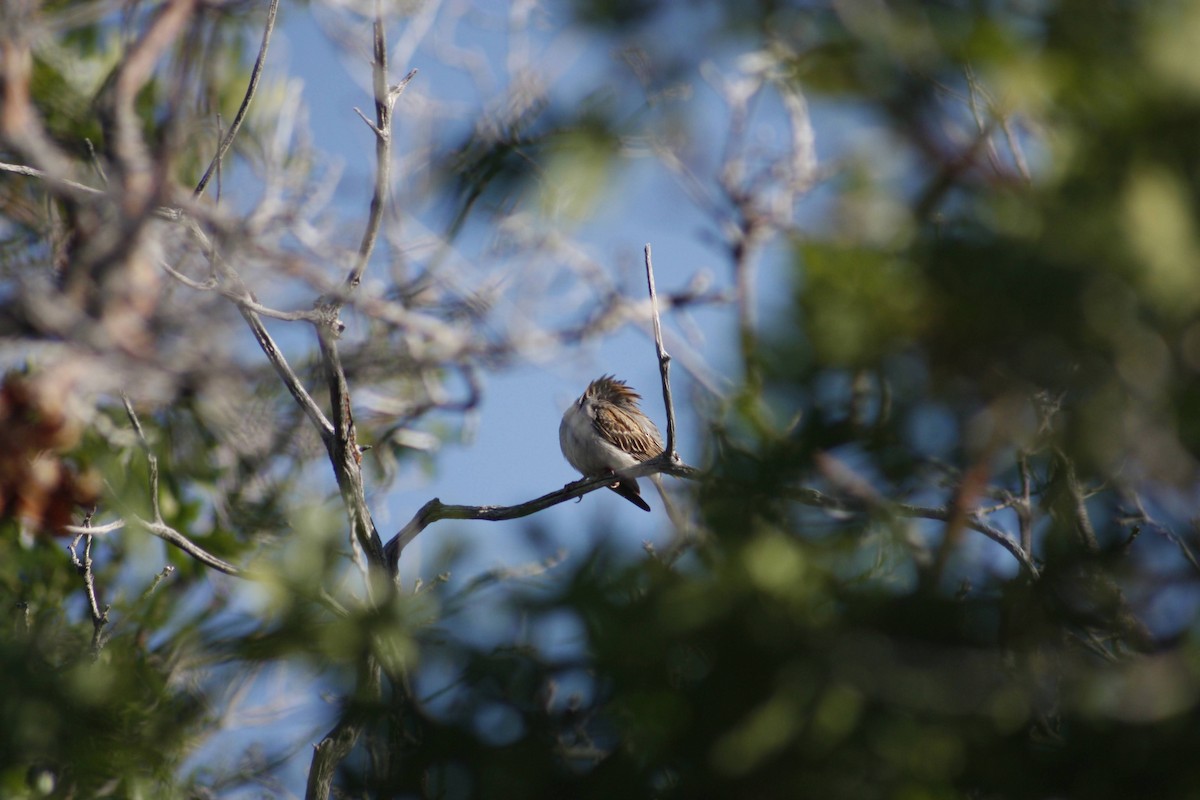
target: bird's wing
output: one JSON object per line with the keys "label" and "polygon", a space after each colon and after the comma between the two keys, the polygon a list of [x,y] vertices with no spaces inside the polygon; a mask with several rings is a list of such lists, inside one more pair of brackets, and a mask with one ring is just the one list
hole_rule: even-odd
{"label": "bird's wing", "polygon": [[661,454],[663,447],[661,437],[653,423],[638,412],[631,412],[619,406],[608,404],[598,404],[595,408],[595,418],[592,423],[601,437],[615,447],[629,454],[639,461],[643,461]]}

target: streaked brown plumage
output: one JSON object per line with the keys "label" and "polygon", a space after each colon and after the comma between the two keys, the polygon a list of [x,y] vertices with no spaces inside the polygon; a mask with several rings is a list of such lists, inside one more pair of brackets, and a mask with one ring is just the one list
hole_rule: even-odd
{"label": "streaked brown plumage", "polygon": [[[610,375],[605,375],[591,382],[585,391],[564,413],[560,427],[560,446],[568,462],[587,477],[599,476],[634,465],[660,455],[664,447],[658,428],[639,408],[640,395],[625,383]],[[640,487],[635,479],[626,478],[613,483],[610,488],[644,510],[649,511],[651,507],[640,497]]]}

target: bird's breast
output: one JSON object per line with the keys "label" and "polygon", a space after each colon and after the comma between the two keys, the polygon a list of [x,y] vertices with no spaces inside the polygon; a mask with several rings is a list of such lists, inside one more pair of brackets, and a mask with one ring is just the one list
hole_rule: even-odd
{"label": "bird's breast", "polygon": [[573,405],[564,413],[560,426],[560,446],[566,460],[579,472],[588,476],[600,475],[610,470],[620,469],[638,463],[630,455],[621,451],[602,438],[596,430],[592,419],[585,409]]}

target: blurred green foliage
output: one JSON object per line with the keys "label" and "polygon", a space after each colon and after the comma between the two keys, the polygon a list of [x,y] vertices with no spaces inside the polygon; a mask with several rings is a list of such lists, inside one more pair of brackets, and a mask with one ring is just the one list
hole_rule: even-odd
{"label": "blurred green foliage", "polygon": [[[598,549],[527,590],[437,582],[363,610],[342,571],[341,513],[304,495],[295,452],[217,461],[222,439],[186,398],[168,420],[143,420],[163,469],[164,512],[170,525],[206,533],[210,551],[250,561],[257,602],[234,610],[195,564],[171,555],[185,578],[118,605],[123,620],[94,661],[78,580],[47,539],[0,535],[0,588],[21,606],[0,646],[0,787],[7,796],[34,795],[48,774],[59,796],[198,791],[205,781],[173,771],[207,731],[208,711],[182,667],[304,662],[340,694],[336,712],[366,731],[337,778],[346,796],[429,797],[928,798],[1193,797],[1200,782],[1200,650],[1197,646],[1196,457],[1200,450],[1200,232],[1200,66],[1200,2],[810,2],[711,4],[572,3],[573,19],[630,46],[661,40],[665,72],[675,77],[717,45],[774,52],[774,76],[887,134],[840,153],[816,223],[784,231],[791,306],[754,335],[755,370],[732,402],[714,411],[694,513],[706,537],[675,564]],[[600,99],[583,110],[531,107],[500,131],[448,144],[441,156],[456,220],[533,195],[544,213],[574,221],[591,209],[622,140],[654,122]],[[136,443],[92,435],[77,457],[102,469],[121,504],[147,514],[145,460]],[[493,615],[505,632],[567,624],[576,633],[564,648],[537,648],[523,632],[481,643],[456,616],[464,607]],[[969,523],[990,522],[1028,552],[1035,574]],[[361,690],[368,655],[388,679],[381,699]],[[129,550],[115,543],[96,578],[111,586]],[[655,27],[668,12],[696,27],[667,38]],[[199,498],[216,485],[225,505],[209,519]],[[286,398],[260,398],[270,416],[283,415]],[[65,93],[62,76],[44,75],[45,86]],[[986,520],[975,508],[1005,506]]]}
{"label": "blurred green foliage", "polygon": [[[1188,797],[1196,785],[1197,678],[1195,529],[1187,511],[1196,500],[1196,281],[1197,71],[1182,55],[1181,41],[1195,42],[1197,3],[897,4],[726,4],[689,34],[692,42],[758,40],[788,52],[787,73],[804,91],[851,105],[888,131],[890,150],[847,153],[826,218],[793,237],[795,313],[764,332],[765,404],[734,403],[713,429],[711,479],[697,492],[709,542],[672,570],[653,560],[620,568],[603,552],[573,574],[561,593],[517,599],[515,613],[534,627],[539,614],[572,612],[583,627],[578,660],[441,641],[465,667],[452,712],[410,711],[417,734],[401,774],[373,787],[383,793],[411,790],[433,775],[436,796],[709,797]],[[1011,502],[1029,481],[1033,577],[975,531],[916,521],[892,501],[947,506],[972,467],[987,475],[978,505]],[[654,36],[662,10],[584,4],[577,15],[636,44]],[[837,514],[804,507],[796,486],[846,491],[847,472],[881,498],[874,509],[847,501]],[[510,742],[490,744],[471,721],[498,702],[506,710]],[[918,434],[931,413],[950,434],[940,463],[927,460]],[[572,701],[529,705],[546,686],[578,685]],[[1148,515],[1137,507],[1143,493],[1172,500]],[[901,163],[899,174],[852,165]],[[942,534],[953,537],[947,562],[939,561]],[[1001,526],[1016,539],[1019,525],[1011,514]]]}

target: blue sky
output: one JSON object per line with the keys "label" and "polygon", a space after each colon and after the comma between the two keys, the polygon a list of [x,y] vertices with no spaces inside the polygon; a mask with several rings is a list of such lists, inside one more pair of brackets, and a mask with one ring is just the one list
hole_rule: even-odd
{"label": "blue sky", "polygon": [[[429,498],[465,504],[513,504],[536,497],[577,477],[558,451],[557,428],[563,408],[597,375],[611,371],[643,392],[646,412],[661,426],[666,425],[653,341],[638,331],[624,330],[603,341],[569,351],[551,352],[487,376],[474,438],[464,442],[446,441],[429,476],[415,466],[403,471],[398,481],[370,497],[381,532],[394,532]],[[711,272],[719,286],[729,282],[724,255],[701,239],[712,226],[689,201],[672,178],[648,156],[624,164],[614,186],[592,216],[572,231],[597,260],[628,276],[627,288],[643,291],[641,247],[652,243],[659,293],[685,286],[700,269]],[[345,167],[336,202],[349,230],[357,230],[364,216],[375,162],[371,134],[352,108],[370,109],[369,65],[364,58],[337,50],[310,11],[292,7],[281,10],[282,34],[270,53],[275,74],[301,80],[315,146]],[[586,531],[599,523],[613,526],[637,553],[643,540],[666,541],[668,521],[659,508],[647,515],[615,495],[603,491],[543,513],[538,521],[552,532]],[[440,522],[425,531],[405,553],[401,571],[409,581],[418,576],[438,540],[453,536],[469,536],[479,569],[541,557],[519,546],[527,520],[501,523]],[[396,108],[396,156],[403,159],[406,141],[406,102],[419,93],[463,105],[462,124],[470,123],[481,98],[459,72],[443,66],[428,42],[406,64],[392,58],[393,80],[414,67],[421,71]],[[577,60],[550,90],[553,97],[566,98],[591,91],[612,67],[606,41],[568,35],[548,46],[560,53],[564,44],[577,45]],[[696,326],[705,336],[692,347],[718,373],[731,369],[732,318],[727,310],[698,313]],[[688,408],[692,385],[686,371],[676,362],[672,371],[679,426],[679,449],[685,458],[695,460],[699,453],[697,421]],[[459,44],[476,47],[491,59],[503,59],[500,36],[478,31],[479,39]],[[698,82],[694,114],[719,113],[718,99]],[[486,250],[488,230],[468,230],[456,245]],[[404,27],[393,20],[388,29],[393,47],[404,38]],[[768,277],[766,296],[778,300],[778,279]],[[363,330],[349,316],[348,340]],[[370,27],[364,23],[361,34],[365,43]],[[668,333],[679,330],[667,319]]]}
{"label": "blue sky", "polygon": [[[509,505],[531,499],[578,478],[559,452],[557,429],[563,409],[597,375],[613,372],[644,393],[644,410],[662,427],[666,427],[653,339],[629,329],[577,349],[540,354],[484,377],[484,395],[471,439],[445,442],[428,474],[414,461],[392,485],[367,490],[377,524],[386,540],[425,502],[435,496],[448,503]],[[373,136],[352,109],[370,110],[369,22],[358,31],[362,46],[356,56],[337,49],[310,9],[284,5],[269,58],[268,81],[298,81],[313,143],[329,164],[344,169],[334,204],[353,243],[365,218],[374,166]],[[624,162],[603,202],[571,232],[598,262],[609,264],[630,291],[643,294],[642,246],[652,243],[659,293],[687,286],[698,271],[708,270],[718,286],[729,284],[727,258],[704,238],[713,228],[664,169],[648,156]],[[587,554],[598,530],[608,531],[631,559],[643,557],[642,542],[666,543],[672,533],[659,497],[646,485],[653,511],[647,514],[611,492],[596,492],[528,519],[505,522],[439,522],[424,531],[404,554],[400,570],[407,585],[434,577],[437,553],[450,541],[464,544],[453,578],[460,582],[497,565],[517,566],[541,560],[561,547],[569,558]],[[259,674],[225,729],[190,759],[191,764],[235,763],[256,742],[316,741],[337,708],[322,697],[306,668],[296,665]],[[426,39],[409,60],[392,57],[393,81],[415,66],[421,71],[396,108],[395,158],[402,159],[410,138],[405,110],[424,95],[462,106],[458,125],[469,126],[490,98],[479,95],[461,73],[444,67],[435,51],[436,39]],[[602,84],[612,66],[609,41],[556,32],[557,40],[530,42],[530,51],[570,52],[575,60],[548,90],[556,100],[568,102]],[[732,313],[724,309],[694,313],[692,349],[717,375],[734,370]],[[681,456],[694,463],[700,456],[703,435],[689,402],[695,387],[678,361],[672,370]],[[482,639],[511,635],[506,617],[489,615],[486,605],[461,617],[458,624]],[[311,332],[293,323],[267,323],[295,360],[314,348]],[[692,114],[710,117],[714,131],[725,125],[717,97],[697,79]],[[288,790],[301,795],[311,751],[301,745],[280,776]],[[469,228],[456,243],[465,258],[477,258],[488,251],[490,231]],[[499,61],[505,58],[500,33],[475,30],[478,39],[459,42]],[[540,647],[570,647],[576,630],[565,622],[534,634]],[[768,271],[763,292],[767,306],[786,307],[786,283]],[[336,504],[336,491],[325,464],[315,473]],[[363,325],[347,313],[346,341],[363,334]],[[402,42],[405,28],[393,19],[388,28],[393,47]],[[534,521],[551,539],[534,543],[526,534]],[[715,163],[721,139],[715,136],[705,157]],[[375,268],[386,258],[386,243],[381,237]],[[670,317],[663,320],[669,337],[680,331]]]}
{"label": "blue sky", "polygon": [[[613,372],[643,393],[645,411],[662,427],[666,426],[653,341],[645,333],[627,328],[583,347],[538,353],[484,377],[483,396],[472,438],[445,442],[426,473],[415,460],[389,486],[367,488],[379,532],[387,539],[433,496],[447,503],[508,505],[527,501],[578,478],[559,452],[557,429],[563,409],[597,375]],[[369,20],[347,29],[356,45],[349,51],[337,48],[326,34],[334,26],[329,12],[284,5],[269,59],[267,81],[296,81],[314,144],[326,166],[344,170],[333,202],[351,248],[357,241],[369,202],[374,166],[373,136],[352,109],[370,110]],[[655,158],[633,152],[620,160],[599,203],[568,231],[635,296],[645,296],[641,247],[651,242],[659,294],[685,287],[698,272],[707,271],[718,287],[730,285],[729,257],[715,241],[713,223]],[[529,565],[563,549],[567,559],[585,557],[600,530],[613,537],[616,550],[630,559],[644,558],[643,541],[664,545],[673,533],[656,492],[644,485],[654,511],[645,513],[605,490],[525,519],[499,523],[443,521],[427,528],[405,552],[400,571],[407,586],[438,572],[437,553],[451,541],[462,545],[453,580],[462,583],[493,567]],[[306,667],[294,666],[259,674],[245,698],[247,713],[233,715],[226,729],[192,758],[190,764],[235,762],[253,742],[316,742],[337,709],[321,695]],[[467,130],[505,88],[498,82],[489,95],[442,61],[444,42],[431,32],[414,50],[400,21],[389,21],[393,82],[415,67],[421,71],[395,108],[395,159],[404,160],[414,142],[412,113],[429,97],[456,108],[456,116],[439,124],[448,132]],[[555,102],[569,105],[608,83],[615,67],[614,42],[551,25],[514,49],[527,48],[532,66],[556,75],[546,91]],[[734,318],[730,308],[695,311],[686,326],[689,347],[724,390],[738,380]],[[695,138],[694,156],[701,180],[712,187],[728,123],[726,107],[700,74],[683,76],[692,91],[682,105],[693,130],[713,133]],[[818,157],[823,162],[868,141],[873,132],[862,117],[811,97]],[[701,459],[704,432],[691,404],[697,388],[678,359],[672,370],[680,455],[693,464]],[[768,247],[760,260],[760,310],[764,322],[790,311],[791,281],[783,248]],[[490,64],[502,64],[510,55],[503,32],[482,24],[461,30],[456,46],[474,50]],[[482,603],[455,622],[481,641],[513,636],[512,621]],[[489,272],[506,270],[504,262],[486,263],[496,231],[483,224],[469,228],[454,242],[460,256]],[[763,149],[778,147],[787,130],[777,102],[767,98],[751,119],[750,140]],[[293,358],[303,358],[316,347],[305,325],[267,322]],[[540,648],[571,647],[579,632],[569,619],[528,634]],[[301,745],[281,775],[287,789],[301,795],[311,751]],[[677,20],[655,46],[665,51],[696,46],[688,30]],[[367,282],[383,279],[387,237],[382,237]],[[314,474],[334,505],[338,502],[330,473],[322,462]],[[741,54],[733,50],[711,55],[728,73]],[[348,312],[346,341],[363,334],[363,324]],[[669,344],[684,331],[670,315],[663,320]],[[535,524],[546,536],[540,539],[526,535]],[[436,231],[438,220],[425,220]]]}
{"label": "blue sky", "polygon": [[[627,329],[581,347],[537,352],[483,377],[483,396],[471,438],[445,440],[427,471],[414,459],[389,486],[367,486],[378,529],[387,540],[430,498],[467,505],[507,505],[531,500],[578,477],[560,454],[557,433],[561,412],[596,375],[613,372],[643,393],[645,411],[662,427],[665,423],[654,344],[644,332]],[[482,90],[464,72],[445,65],[446,41],[437,20],[388,21],[392,82],[414,67],[420,71],[395,108],[394,158],[401,163],[421,143],[419,113],[433,99],[454,113],[437,121],[438,133],[450,137],[466,131],[504,95],[503,66],[515,51],[527,53],[531,68],[550,74],[547,96],[567,108],[610,83],[617,67],[613,41],[550,21],[525,40],[507,38],[498,17],[479,13],[457,31],[453,53],[474,53],[500,80]],[[371,110],[368,19],[344,28],[350,47],[335,47],[327,33],[348,19],[318,8],[283,6],[266,79],[294,82],[323,167],[342,170],[333,205],[352,249],[365,219],[374,171],[374,136],[352,109]],[[715,239],[713,222],[656,158],[631,149],[612,166],[606,191],[585,217],[563,223],[596,262],[606,265],[632,296],[644,296],[642,246],[651,242],[660,294],[684,287],[700,272],[709,272],[718,288],[731,283],[729,256]],[[440,571],[437,554],[451,542],[461,546],[453,580],[460,585],[489,569],[533,564],[562,549],[568,561],[587,555],[601,530],[628,559],[643,558],[642,542],[663,545],[673,533],[659,497],[645,485],[653,511],[648,515],[609,491],[597,492],[525,519],[501,523],[441,521],[426,529],[405,552],[400,571],[407,587]],[[300,795],[311,755],[305,744],[318,740],[337,712],[336,698],[324,698],[307,667],[294,665],[258,675],[247,695],[246,707],[275,710],[237,715],[189,763],[224,763],[241,757],[246,746],[264,741],[299,743],[281,776],[287,789]],[[839,159],[855,157],[879,184],[894,188],[912,166],[881,123],[862,110],[809,95],[818,160],[824,170],[836,170]],[[728,111],[701,71],[680,77],[691,91],[677,104],[694,135],[690,154],[702,183],[713,188],[728,125]],[[688,347],[724,390],[738,381],[733,312],[726,308],[696,311],[683,327],[670,315],[663,320],[669,342],[686,333]],[[517,631],[511,618],[482,601],[456,618],[455,626],[480,641],[521,638],[549,650],[574,647],[580,630],[568,617],[535,631]],[[792,271],[786,249],[777,243],[764,249],[759,260],[759,310],[764,329],[792,309]],[[678,416],[678,449],[685,460],[699,464],[704,450],[703,424],[691,407],[698,388],[678,360],[671,371]],[[455,254],[488,277],[510,270],[495,246],[498,233],[485,216],[454,240]],[[748,138],[753,148],[771,153],[788,135],[778,99],[767,94],[750,119]],[[703,46],[704,40],[681,19],[667,19],[654,46],[656,56]],[[295,358],[306,358],[316,346],[305,325],[267,323]],[[969,538],[963,551],[971,561],[1016,569],[1000,548],[981,536]],[[796,210],[800,227],[817,225],[830,191],[819,187]],[[733,76],[745,52],[730,48],[707,55],[724,76]],[[401,248],[420,230],[418,222],[393,213],[388,222]],[[914,437],[935,441],[951,417],[931,411]],[[383,236],[366,282],[385,280],[388,237]],[[338,502],[328,467],[321,462],[313,475],[334,509]],[[445,230],[437,209],[407,208],[435,233]],[[347,342],[364,334],[364,324],[347,311]],[[425,430],[454,427],[436,416],[422,421]],[[395,191],[398,205],[412,196],[402,184]],[[618,102],[635,108],[641,99],[621,97]],[[887,225],[887,213],[866,216]],[[424,38],[409,36],[428,22]],[[938,525],[915,523],[928,534]],[[781,418],[797,410],[779,408]],[[543,537],[527,535],[535,525]]]}

